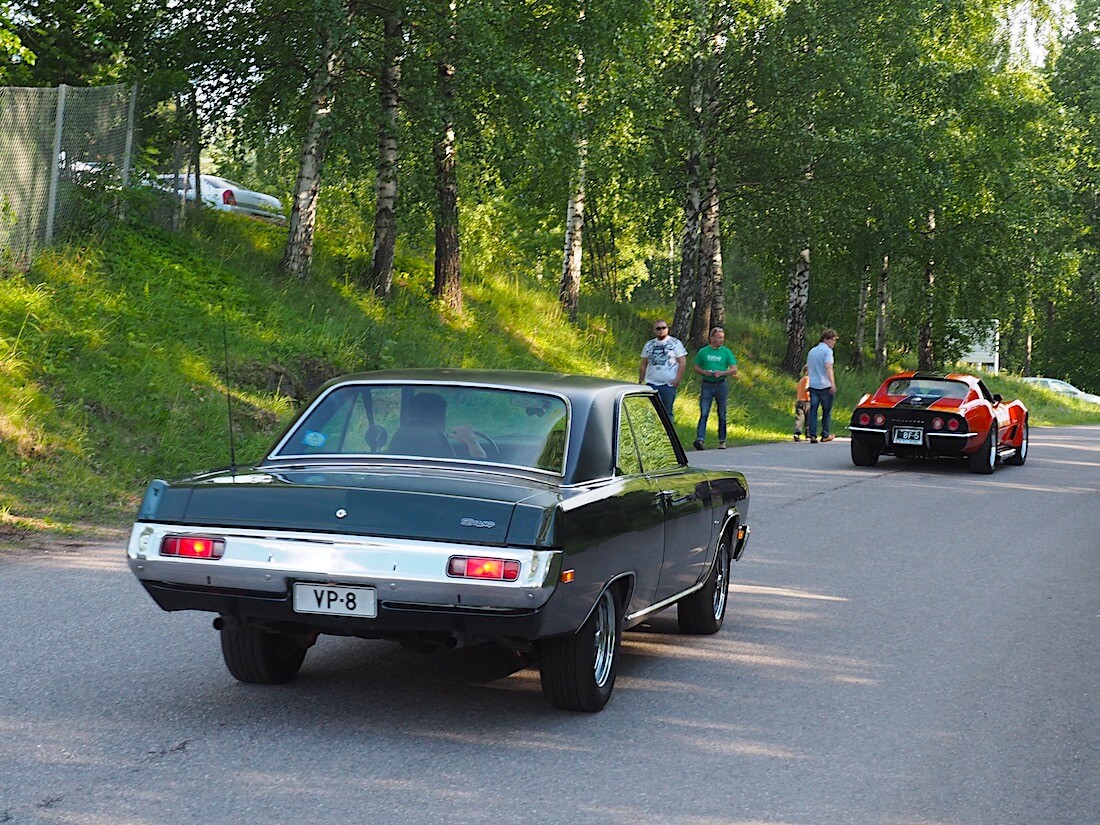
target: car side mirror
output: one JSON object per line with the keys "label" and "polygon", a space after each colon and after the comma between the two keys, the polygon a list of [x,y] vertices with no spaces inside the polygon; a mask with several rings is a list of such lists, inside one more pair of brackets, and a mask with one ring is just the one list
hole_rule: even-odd
{"label": "car side mirror", "polygon": [[998,393],[993,395],[993,399],[994,403],[1000,403],[1004,400],[1002,395]]}

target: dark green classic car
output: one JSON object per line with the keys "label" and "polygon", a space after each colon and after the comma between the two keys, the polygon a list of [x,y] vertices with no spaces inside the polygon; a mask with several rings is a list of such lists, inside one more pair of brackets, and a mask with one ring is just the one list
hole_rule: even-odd
{"label": "dark green classic car", "polygon": [[244,682],[273,684],[292,680],[319,633],[392,640],[420,650],[491,641],[533,653],[539,661],[544,696],[556,707],[593,712],[605,706],[614,686],[622,631],[675,603],[682,631],[715,634],[724,620],[731,560],[739,558],[747,541],[748,488],[742,473],[693,469],[652,388],[588,377],[525,372],[406,370],[349,375],[329,382],[294,420],[260,463],[149,485],[129,542],[128,564],[162,609],[215,612],[224,658],[231,675]]}

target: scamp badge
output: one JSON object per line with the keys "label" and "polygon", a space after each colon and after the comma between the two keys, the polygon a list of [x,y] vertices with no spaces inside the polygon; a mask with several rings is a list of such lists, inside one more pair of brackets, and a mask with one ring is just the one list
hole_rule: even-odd
{"label": "scamp badge", "polygon": [[488,528],[492,528],[496,526],[496,522],[489,520],[482,520],[466,517],[465,517],[460,520],[460,525],[465,527]]}

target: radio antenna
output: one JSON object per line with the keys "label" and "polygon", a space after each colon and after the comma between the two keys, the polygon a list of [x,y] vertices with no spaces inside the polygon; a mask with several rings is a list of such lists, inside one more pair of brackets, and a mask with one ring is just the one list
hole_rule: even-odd
{"label": "radio antenna", "polygon": [[222,309],[223,345],[224,356],[226,397],[227,405],[230,460],[230,469],[231,473],[235,478],[236,464],[230,384],[230,370],[226,316],[224,303]]}

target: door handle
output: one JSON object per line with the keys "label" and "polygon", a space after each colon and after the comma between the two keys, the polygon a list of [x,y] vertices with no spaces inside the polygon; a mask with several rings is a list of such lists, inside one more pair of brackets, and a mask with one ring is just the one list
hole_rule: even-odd
{"label": "door handle", "polygon": [[656,494],[657,502],[662,506],[667,506],[673,503],[676,494],[676,490],[662,490]]}

